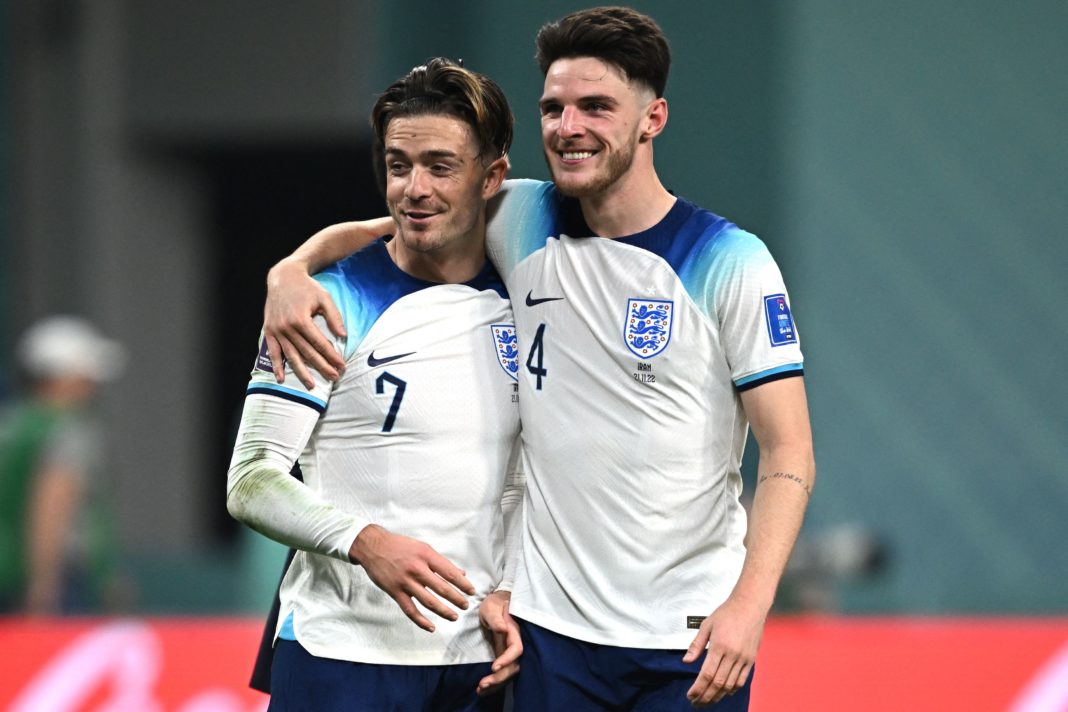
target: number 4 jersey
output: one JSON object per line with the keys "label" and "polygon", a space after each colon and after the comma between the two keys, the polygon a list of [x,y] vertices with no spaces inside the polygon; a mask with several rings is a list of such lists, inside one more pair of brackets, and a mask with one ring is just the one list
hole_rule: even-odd
{"label": "number 4 jersey", "polygon": [[[296,639],[315,656],[369,663],[421,665],[484,662],[495,657],[478,624],[477,602],[503,582],[505,550],[504,513],[521,498],[521,478],[508,462],[518,435],[516,336],[504,286],[489,263],[475,279],[463,284],[433,284],[413,278],[396,267],[381,240],[317,275],[342,313],[348,338],[332,339],[347,365],[337,384],[318,377],[314,389],[306,389],[287,366],[285,383],[277,384],[263,346],[252,375],[229,479],[229,502],[248,508],[240,518],[276,539],[300,549],[281,586],[281,636]],[[436,633],[428,634],[405,617],[396,603],[347,558],[349,546],[363,527],[371,523],[425,542],[463,570],[478,592],[455,623],[422,611],[436,623]],[[287,474],[298,454],[305,485]]]}
{"label": "number 4 jersey", "polygon": [[746,517],[741,502],[740,463],[749,426],[738,393],[774,379],[802,375],[802,356],[780,272],[760,239],[680,198],[659,224],[637,235],[614,239],[566,236],[584,229],[574,201],[562,199],[550,183],[509,180],[489,226],[487,246],[511,293],[521,349],[519,370],[524,469],[527,483],[521,551],[511,605],[513,614],[562,634],[591,642],[628,647],[684,649],[692,642],[695,625],[725,600],[738,579],[745,553]]}

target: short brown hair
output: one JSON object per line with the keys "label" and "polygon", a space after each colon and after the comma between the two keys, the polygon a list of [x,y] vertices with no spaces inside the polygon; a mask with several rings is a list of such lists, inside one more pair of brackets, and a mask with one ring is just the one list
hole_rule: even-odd
{"label": "short brown hair", "polygon": [[561,58],[590,57],[599,59],[620,69],[628,80],[640,82],[653,90],[658,98],[663,96],[670,66],[670,50],[664,33],[652,18],[625,7],[599,7],[572,13],[555,22],[547,23],[539,30],[536,41],[536,59],[544,76],[552,63]]}
{"label": "short brown hair", "polygon": [[470,125],[479,145],[479,155],[495,159],[505,155],[511,145],[514,119],[505,95],[496,83],[484,75],[471,71],[448,59],[437,57],[411,70],[407,75],[396,81],[378,98],[371,113],[370,122],[380,147],[383,143],[389,122],[396,117],[444,114],[463,120]]}

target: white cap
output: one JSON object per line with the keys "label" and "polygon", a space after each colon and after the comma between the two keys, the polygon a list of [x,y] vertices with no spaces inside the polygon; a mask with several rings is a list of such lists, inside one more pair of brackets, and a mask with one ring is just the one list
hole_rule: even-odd
{"label": "white cap", "polygon": [[126,364],[126,351],[121,344],[106,338],[89,322],[79,317],[67,316],[52,316],[37,322],[24,333],[18,345],[18,355],[22,364],[32,376],[39,378],[71,376],[84,376],[96,382],[110,381],[119,376]]}

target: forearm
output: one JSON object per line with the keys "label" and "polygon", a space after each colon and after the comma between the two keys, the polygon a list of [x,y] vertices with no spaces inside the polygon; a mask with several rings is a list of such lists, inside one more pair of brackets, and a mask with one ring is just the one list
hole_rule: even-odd
{"label": "forearm", "polygon": [[741,575],[731,596],[758,606],[765,611],[770,610],[780,580],[799,532],[815,480],[815,468],[811,448],[803,444],[773,448],[761,448],[756,489],[749,521],[746,556]]}
{"label": "forearm", "polygon": [[275,267],[289,265],[299,267],[309,274],[313,274],[355,252],[382,235],[392,233],[395,225],[390,217],[369,220],[339,223],[320,230],[305,242]]}
{"label": "forearm", "polygon": [[349,561],[349,547],[368,521],[334,506],[305,484],[290,476],[289,472],[298,455],[306,444],[317,421],[318,413],[306,406],[278,398],[255,394],[247,397],[227,481],[227,507],[232,516],[268,537],[292,547]]}
{"label": "forearm", "polygon": [[232,485],[227,494],[227,507],[231,515],[265,536],[291,547],[349,561],[350,546],[367,522],[334,507],[287,473],[269,464],[250,464],[231,473]]}

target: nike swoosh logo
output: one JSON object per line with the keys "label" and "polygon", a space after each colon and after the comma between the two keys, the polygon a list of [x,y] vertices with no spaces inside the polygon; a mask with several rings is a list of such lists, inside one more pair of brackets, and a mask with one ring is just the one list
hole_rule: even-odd
{"label": "nike swoosh logo", "polygon": [[532,289],[526,296],[525,300],[526,306],[531,307],[547,302],[564,299],[561,297],[537,298],[532,298]]}
{"label": "nike swoosh logo", "polygon": [[368,366],[374,368],[414,354],[416,352],[410,352],[402,354],[379,358],[376,358],[373,351],[368,357],[367,362]]}

